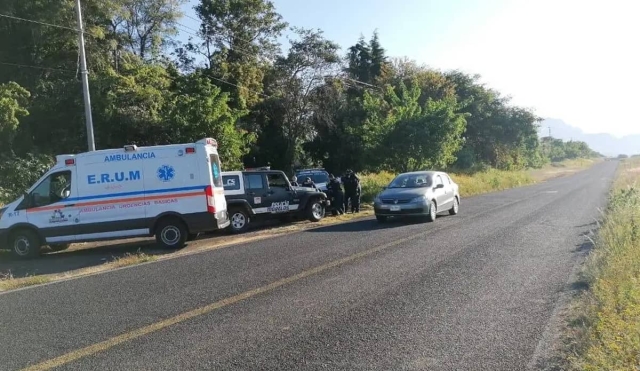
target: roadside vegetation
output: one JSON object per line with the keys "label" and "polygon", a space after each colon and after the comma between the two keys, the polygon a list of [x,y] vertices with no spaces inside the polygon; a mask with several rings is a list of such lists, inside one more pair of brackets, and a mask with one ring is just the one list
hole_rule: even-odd
{"label": "roadside vegetation", "polygon": [[23,287],[38,285],[50,282],[52,280],[47,276],[41,275],[24,277],[16,278],[10,273],[0,274],[0,292],[12,290]]}
{"label": "roadside vegetation", "polygon": [[[188,142],[211,136],[217,139],[223,167],[227,170],[269,165],[290,175],[295,167],[322,166],[339,177],[347,168],[362,174],[374,174],[379,184],[392,173],[432,168],[460,174],[461,183],[468,179],[473,193],[527,183],[521,171],[568,159],[597,156],[585,143],[538,137],[538,117],[529,109],[512,104],[508,96],[485,85],[479,76],[457,71],[439,71],[407,59],[388,56],[382,41],[385,36],[375,33],[343,48],[330,40],[320,30],[295,28],[284,20],[270,0],[240,0],[231,8],[222,0],[195,0],[195,17],[186,17],[178,10],[187,0],[83,0],[92,107],[97,149],[120,148],[126,144],[149,145]],[[77,78],[77,33],[19,19],[28,19],[55,25],[73,25],[75,1],[7,0],[0,2],[0,12],[15,18],[0,18],[0,55],[6,56],[0,69],[0,204],[16,198],[48,168],[57,154],[86,151],[84,110]],[[288,45],[277,45],[285,33],[291,40]],[[365,199],[372,198],[372,191],[365,191]],[[190,37],[177,38],[179,32]],[[466,178],[478,172],[478,178]],[[508,176],[504,171],[518,172]]]}
{"label": "roadside vegetation", "polygon": [[635,159],[622,162],[604,217],[595,240],[595,245],[588,258],[582,276],[589,288],[579,296],[574,305],[571,315],[571,320],[566,340],[569,366],[575,370],[637,370],[640,363],[640,160]]}

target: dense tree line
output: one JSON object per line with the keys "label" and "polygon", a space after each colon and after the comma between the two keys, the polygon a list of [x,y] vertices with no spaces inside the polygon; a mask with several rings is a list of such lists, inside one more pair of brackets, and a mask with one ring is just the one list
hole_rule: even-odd
{"label": "dense tree line", "polygon": [[[269,0],[201,0],[195,7],[199,28],[187,26],[179,10],[186,0],[82,0],[96,144],[98,149],[120,147],[126,144],[150,145],[193,141],[210,135],[218,140],[225,169],[267,164],[288,171],[297,166],[321,165],[337,173],[349,168],[359,171],[403,171],[430,168],[474,169],[487,166],[510,170],[543,165],[546,161],[590,153],[588,148],[568,144],[560,149],[546,150],[537,135],[537,116],[530,110],[510,104],[509,98],[482,84],[479,77],[456,71],[437,71],[409,60],[389,58],[376,33],[343,51],[319,30],[289,27]],[[51,155],[86,151],[83,103],[78,70],[78,53],[73,0],[5,0],[0,3],[0,14],[42,22],[34,23],[3,17],[0,21],[0,190],[10,194],[29,184],[51,161]],[[278,38],[289,29],[292,36],[289,46],[278,46]],[[176,42],[179,29],[192,35],[188,43]]]}

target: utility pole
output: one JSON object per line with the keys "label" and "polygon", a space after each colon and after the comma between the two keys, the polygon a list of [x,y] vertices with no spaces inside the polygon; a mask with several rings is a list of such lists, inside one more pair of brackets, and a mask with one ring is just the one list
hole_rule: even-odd
{"label": "utility pole", "polygon": [[549,138],[551,138],[551,126],[548,127],[549,134]]}
{"label": "utility pole", "polygon": [[82,84],[84,100],[86,125],[87,132],[88,150],[91,151],[95,151],[95,146],[93,126],[91,108],[88,75],[85,53],[84,32],[81,11],[81,7],[80,0],[76,0],[76,8],[79,39],[80,67],[80,71],[82,79]]}

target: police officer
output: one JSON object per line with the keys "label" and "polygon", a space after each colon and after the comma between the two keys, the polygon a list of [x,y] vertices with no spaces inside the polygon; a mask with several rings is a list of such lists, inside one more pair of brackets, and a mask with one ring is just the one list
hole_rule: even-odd
{"label": "police officer", "polygon": [[339,215],[345,214],[344,197],[344,193],[341,186],[340,182],[337,180],[333,174],[330,174],[329,179],[330,179],[327,188],[330,191],[333,198],[332,204],[336,210]]}
{"label": "police officer", "polygon": [[303,187],[313,188],[317,189],[316,185],[315,184],[310,177],[307,177],[301,185]]}
{"label": "police officer", "polygon": [[297,177],[294,175],[291,180],[291,186],[296,187],[298,187],[299,186],[297,182]]}
{"label": "police officer", "polygon": [[348,202],[351,201],[351,212],[355,213],[359,212],[361,188],[359,179],[355,173],[349,169],[344,177],[345,195],[345,211],[347,208]]}

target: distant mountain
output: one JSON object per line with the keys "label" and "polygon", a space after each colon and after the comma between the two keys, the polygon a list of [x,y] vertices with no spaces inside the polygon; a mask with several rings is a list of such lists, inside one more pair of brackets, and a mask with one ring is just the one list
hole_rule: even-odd
{"label": "distant mountain", "polygon": [[540,125],[540,137],[549,136],[549,126],[551,129],[551,136],[555,138],[565,140],[584,141],[594,150],[606,156],[616,156],[620,154],[625,154],[629,155],[640,154],[640,135],[636,135],[626,136],[622,138],[618,138],[606,133],[598,134],[589,134],[585,133],[580,129],[569,125],[561,120],[555,119],[545,119]]}

